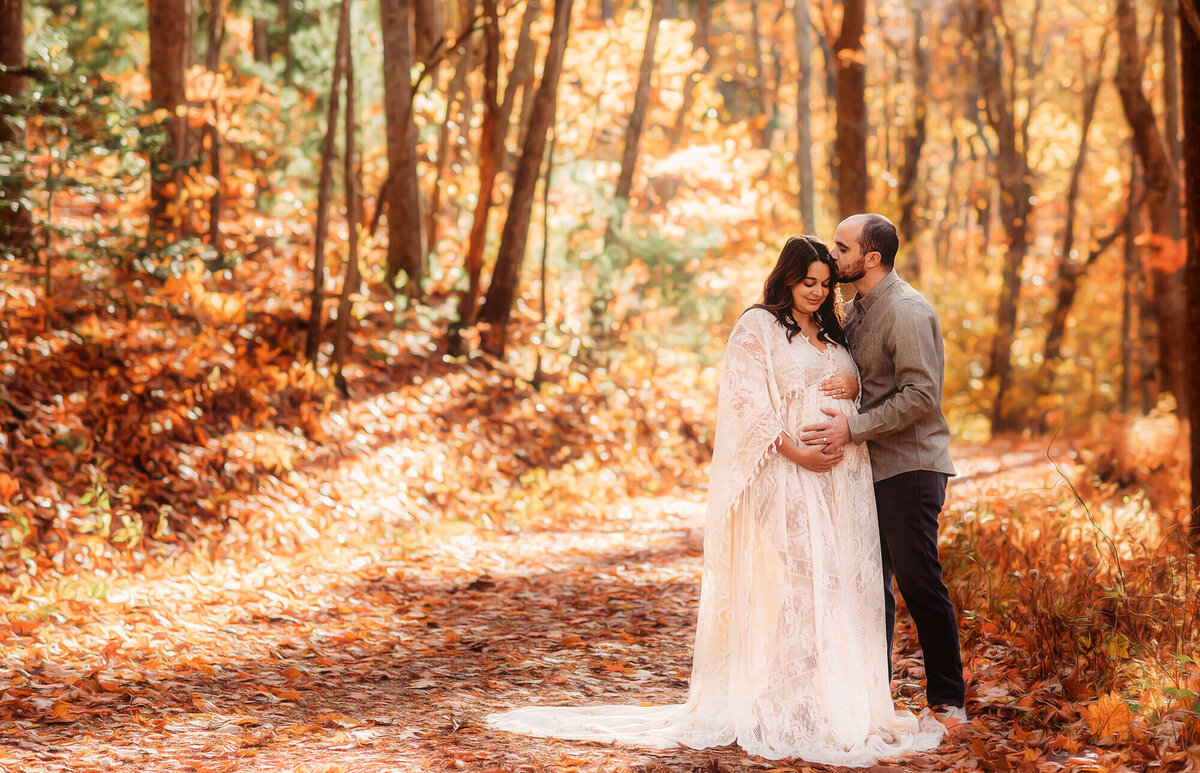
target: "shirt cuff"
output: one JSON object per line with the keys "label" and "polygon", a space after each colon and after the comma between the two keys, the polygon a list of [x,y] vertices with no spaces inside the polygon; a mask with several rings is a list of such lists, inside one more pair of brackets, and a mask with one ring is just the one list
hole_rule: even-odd
{"label": "shirt cuff", "polygon": [[857,444],[863,442],[864,438],[863,436],[867,430],[866,416],[858,413],[851,413],[847,415],[847,425],[853,442]]}

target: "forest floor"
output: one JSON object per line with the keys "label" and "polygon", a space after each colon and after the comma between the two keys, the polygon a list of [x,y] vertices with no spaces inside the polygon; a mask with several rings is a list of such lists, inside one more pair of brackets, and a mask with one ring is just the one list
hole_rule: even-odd
{"label": "forest floor", "polygon": [[[749,757],[738,748],[662,751],[528,738],[488,730],[482,721],[488,712],[530,703],[677,702],[685,699],[700,577],[704,491],[688,488],[657,497],[633,497],[586,509],[572,497],[515,526],[411,518],[393,508],[395,478],[371,455],[348,463],[350,476],[364,482],[356,511],[327,521],[322,536],[286,555],[233,538],[139,570],[112,570],[87,594],[34,590],[21,602],[30,614],[0,640],[0,707],[11,717],[0,730],[0,769],[18,771],[136,769],[140,771],[364,771],[489,770],[693,771],[831,770],[822,766]],[[983,683],[984,675],[1004,666],[1005,648],[967,638],[973,722],[958,728],[934,754],[898,759],[875,770],[1110,770],[1142,758],[1134,747],[1088,746],[1054,732],[1026,732],[1015,722],[1017,697]],[[1038,443],[955,446],[961,476],[950,487],[947,521],[1015,489],[1050,506],[1064,498],[1063,482]],[[912,629],[901,627],[895,693],[901,702],[920,710],[920,665]],[[316,489],[299,507],[318,507]]]}

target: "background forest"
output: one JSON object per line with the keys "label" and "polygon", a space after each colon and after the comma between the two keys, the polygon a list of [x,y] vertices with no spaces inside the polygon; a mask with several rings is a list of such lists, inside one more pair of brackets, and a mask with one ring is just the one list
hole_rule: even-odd
{"label": "background forest", "polygon": [[[1200,421],[1200,17],[1195,0],[1045,3],[1041,0],[168,0],[0,0],[0,593],[9,600],[0,640],[13,686],[0,699],[14,732],[66,744],[54,718],[93,719],[63,667],[106,695],[141,683],[112,671],[111,632],[98,621],[162,578],[187,576],[206,589],[227,569],[287,560],[342,570],[367,554],[378,567],[424,555],[421,540],[498,539],[553,522],[600,524],[623,502],[704,494],[723,341],[791,234],[829,238],[844,214],[872,210],[891,216],[902,232],[898,269],[938,310],[947,342],[945,403],[962,469],[942,539],[988,745],[950,761],[1031,769],[1076,765],[1200,765],[1200,606],[1191,481],[1200,480],[1200,453],[1189,453],[1188,418]],[[446,559],[439,572],[484,572],[465,588],[500,594],[486,564]],[[37,743],[9,750],[21,764],[56,759]],[[429,760],[495,760],[442,749]],[[307,715],[312,728],[350,729]]]}

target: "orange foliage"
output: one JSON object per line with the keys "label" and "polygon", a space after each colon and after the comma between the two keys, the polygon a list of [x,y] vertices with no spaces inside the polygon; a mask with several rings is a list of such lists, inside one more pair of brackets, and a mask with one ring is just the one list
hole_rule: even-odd
{"label": "orange foliage", "polygon": [[[232,266],[215,274],[190,252],[161,277],[96,263],[7,264],[0,285],[0,592],[6,596],[0,714],[17,743],[0,750],[0,764],[140,765],[153,747],[167,766],[231,770],[245,761],[299,770],[427,769],[730,769],[766,767],[735,750],[649,752],[501,738],[478,729],[483,712],[534,694],[566,703],[620,689],[633,701],[679,700],[685,682],[701,556],[700,525],[723,325],[719,311],[697,323],[679,312],[689,301],[725,301],[725,322],[754,300],[781,238],[798,229],[787,131],[765,149],[756,136],[773,121],[742,106],[752,86],[740,30],[749,29],[747,6],[730,6],[708,63],[729,79],[706,74],[688,21],[666,21],[628,232],[686,267],[678,275],[650,248],[609,265],[600,247],[644,30],[641,11],[626,11],[615,26],[582,19],[569,50],[555,143],[568,171],[552,185],[547,288],[529,280],[508,363],[445,354],[443,308],[461,276],[461,233],[442,239],[426,304],[401,309],[383,292],[359,299],[344,394],[320,365],[302,360],[312,229],[306,183],[279,170],[317,130],[314,93],[289,93],[235,69],[189,71],[189,124],[197,138],[214,126],[223,143],[222,179],[201,164],[183,180],[180,217],[190,230],[206,234],[212,193],[223,193],[222,235]],[[973,721],[935,754],[902,763],[913,770],[1183,769],[1200,761],[1197,563],[1179,537],[1187,499],[1183,427],[1168,399],[1140,418],[1111,412],[1122,347],[1112,317],[1127,279],[1123,260],[1099,259],[1083,288],[1053,395],[1029,411],[1079,429],[1064,440],[955,445],[962,475],[952,486],[942,538],[947,575],[962,621]],[[924,226],[905,258],[923,266],[922,286],[942,313],[948,351],[947,408],[962,436],[982,437],[999,244],[981,221],[993,191],[981,182],[988,148],[967,116],[934,123],[925,158]],[[1014,354],[1018,394],[1030,394],[1060,256],[1040,247],[1053,237],[1070,159],[1051,141],[1039,166],[1039,226]],[[1123,197],[1120,132],[1110,121],[1085,181],[1080,233],[1112,228]],[[112,198],[58,194],[54,224],[86,233],[139,224],[146,190]],[[880,152],[895,153],[909,103],[887,45],[869,48]],[[588,306],[600,280],[612,285],[616,346],[589,354]],[[923,672],[913,630],[901,626],[896,691],[915,710]],[[1030,124],[1037,138],[1075,132],[1070,90],[1057,89]],[[1171,239],[1141,237],[1146,268],[1174,271],[1185,254]],[[475,190],[469,155],[447,182],[449,223]],[[442,115],[449,67],[415,105],[422,130]],[[966,73],[956,31],[936,30],[935,66]],[[385,174],[381,140],[364,148],[366,191],[374,195]],[[665,135],[694,88],[686,142],[671,153]],[[31,169],[43,176],[55,161],[33,125]],[[780,60],[774,97],[785,115],[793,64]],[[875,195],[893,208],[891,170],[876,168]],[[334,217],[332,256],[343,259],[351,228]],[[229,19],[235,50],[252,46],[249,21]],[[816,121],[815,167],[827,167],[828,127]],[[116,75],[125,94],[146,96],[142,73]],[[765,30],[769,50],[785,50],[788,31],[779,21]],[[949,76],[932,84],[935,97],[953,99],[963,84]],[[367,243],[367,284],[381,274],[382,251]],[[473,148],[476,130],[469,115],[456,141]],[[96,174],[112,174],[113,161],[92,157]],[[533,298],[549,290],[546,325]],[[658,344],[682,326],[688,343]],[[441,152],[423,131],[422,158]],[[832,231],[833,215],[824,212],[814,230]],[[168,116],[144,115],[144,129]]]}

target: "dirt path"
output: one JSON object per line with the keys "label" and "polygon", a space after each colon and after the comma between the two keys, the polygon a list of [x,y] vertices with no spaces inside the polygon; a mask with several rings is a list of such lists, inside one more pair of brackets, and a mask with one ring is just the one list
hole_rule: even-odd
{"label": "dirt path", "polygon": [[[540,699],[548,703],[677,702],[685,697],[700,572],[704,494],[614,503],[605,519],[566,508],[516,530],[481,530],[466,524],[405,523],[381,507],[331,522],[325,535],[287,557],[225,550],[181,573],[168,564],[153,573],[111,577],[105,587],[77,588],[71,601],[44,600],[39,624],[11,630],[0,644],[0,717],[0,769],[16,771],[104,770],[195,771],[641,770],[650,771],[805,769],[746,756],[740,749],[665,752],[533,739],[490,732],[480,726],[486,712]],[[1033,497],[1062,497],[1039,447],[963,447],[956,450],[962,474],[951,490],[950,521],[988,496],[997,478],[1020,473]],[[1008,717],[983,711],[972,729],[960,732],[933,757],[896,762],[907,770],[975,769],[1012,729]],[[900,657],[899,693],[910,694],[921,669],[912,657]],[[909,628],[900,635],[906,653],[915,650]]]}

